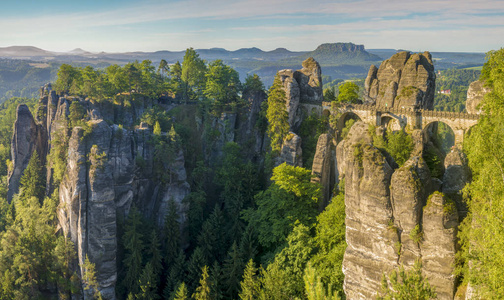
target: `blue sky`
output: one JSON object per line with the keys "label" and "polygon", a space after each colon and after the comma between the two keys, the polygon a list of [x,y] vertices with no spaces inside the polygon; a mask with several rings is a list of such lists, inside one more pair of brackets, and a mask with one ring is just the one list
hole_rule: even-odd
{"label": "blue sky", "polygon": [[322,43],[337,42],[351,42],[364,45],[368,48],[383,48],[406,49],[414,51],[442,51],[483,52],[504,47],[504,0],[460,0],[456,1],[386,0],[333,1],[321,0],[109,0],[88,0],[84,1],[62,0],[29,1],[25,0],[0,0],[0,47],[19,45],[30,45],[53,51],[68,51],[78,47],[95,52],[103,51],[112,52],[173,50],[183,50],[189,47],[200,48],[222,47],[231,50],[249,47],[257,47],[267,51],[282,47],[292,50],[312,50]]}

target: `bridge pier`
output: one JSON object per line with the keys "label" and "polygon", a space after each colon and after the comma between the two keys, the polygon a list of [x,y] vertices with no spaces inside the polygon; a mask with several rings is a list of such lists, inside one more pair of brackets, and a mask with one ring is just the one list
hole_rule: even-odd
{"label": "bridge pier", "polygon": [[453,129],[454,135],[455,136],[454,141],[454,146],[458,148],[458,149],[462,149],[465,132],[465,130],[463,129]]}

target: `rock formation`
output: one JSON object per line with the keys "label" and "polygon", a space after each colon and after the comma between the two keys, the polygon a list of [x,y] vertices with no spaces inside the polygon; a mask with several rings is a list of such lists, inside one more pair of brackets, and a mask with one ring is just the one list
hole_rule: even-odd
{"label": "rock formation", "polygon": [[468,113],[473,114],[481,114],[482,110],[479,106],[482,101],[485,94],[490,92],[491,90],[485,86],[485,81],[478,80],[471,83],[469,87],[467,92],[466,109]]}
{"label": "rock formation", "polygon": [[403,108],[414,108],[433,109],[435,82],[435,74],[431,54],[428,52],[413,54],[409,52],[399,52],[383,62],[378,69],[373,65],[371,66],[365,81],[365,102],[375,103],[377,106]]}
{"label": "rock formation", "polygon": [[302,156],[301,139],[296,133],[290,132],[284,141],[282,146],[280,155],[277,160],[277,165],[285,162],[289,165],[303,167]]}
{"label": "rock formation", "polygon": [[456,206],[460,216],[464,218],[467,214],[467,205],[462,196],[462,190],[466,184],[471,181],[471,172],[468,163],[467,157],[461,150],[455,147],[446,156],[444,162],[445,171],[443,177],[442,192],[455,201]]}
{"label": "rock formation", "polygon": [[33,152],[37,151],[39,157],[42,165],[44,165],[45,161],[47,145],[47,135],[45,129],[40,125],[36,123],[28,107],[24,104],[18,106],[16,113],[16,120],[14,124],[14,131],[11,146],[12,168],[8,175],[8,186],[7,199],[10,203],[14,194],[18,193],[20,180],[28,164]]}
{"label": "rock formation", "polygon": [[389,186],[393,170],[378,149],[372,146],[367,124],[358,121],[351,129],[346,139],[337,146],[338,157],[345,157],[345,163],[342,169],[345,180],[346,234],[347,247],[343,262],[343,271],[345,275],[344,288],[347,299],[370,299],[376,296],[376,292],[380,290],[383,273],[387,273],[397,266],[399,255],[397,247],[399,239],[396,229],[390,224],[393,214],[390,198]]}
{"label": "rock formation", "polygon": [[292,131],[296,132],[300,125],[304,116],[303,116],[299,107],[299,102],[312,102],[321,103],[323,100],[322,86],[321,69],[319,64],[311,57],[302,62],[303,69],[295,71],[288,69],[282,70],[277,73],[282,82],[286,96],[286,108],[288,112],[288,121]]}
{"label": "rock formation", "polygon": [[[439,299],[453,299],[456,283],[456,279],[453,272],[457,242],[456,234],[459,220],[457,208],[454,202],[438,192],[429,197],[437,186],[431,178],[429,168],[420,156],[413,156],[400,167],[394,170],[381,152],[373,146],[367,123],[357,122],[350,130],[348,136],[338,144],[336,154],[340,176],[345,180],[346,234],[347,247],[343,262],[343,271],[345,275],[344,286],[345,293],[348,299],[375,299],[381,288],[382,275],[387,275],[395,268],[402,264],[407,269],[411,268],[417,259],[423,263],[422,271],[436,289]],[[452,166],[464,165],[461,154],[449,154],[447,165]],[[447,179],[446,187],[457,189],[464,178]]]}
{"label": "rock formation", "polygon": [[334,154],[331,147],[332,143],[332,137],[328,134],[321,134],[318,140],[312,166],[312,175],[314,175],[311,182],[318,182],[322,184],[323,190],[323,200],[321,203],[321,211],[329,202],[334,181],[334,163],[332,158]]}
{"label": "rock formation", "polygon": [[[152,131],[145,126],[132,130],[124,129],[116,125],[110,125],[101,117],[105,115],[114,118],[106,112],[102,114],[99,105],[77,98],[57,97],[55,93],[46,87],[42,91],[36,121],[25,105],[19,105],[12,146],[14,167],[9,177],[9,195],[16,193],[19,186],[19,180],[33,152],[37,151],[40,157],[46,158],[45,149],[56,150],[51,148],[51,140],[57,139],[61,141],[68,140],[67,146],[63,142],[66,160],[66,170],[59,186],[53,186],[54,166],[49,165],[47,172],[47,193],[59,187],[59,202],[58,217],[61,230],[76,246],[77,260],[72,264],[76,271],[77,263],[82,265],[86,257],[96,266],[97,279],[103,299],[115,299],[115,286],[117,279],[117,220],[126,218],[132,205],[136,206],[146,218],[153,220],[161,227],[168,209],[169,201],[174,201],[178,208],[180,223],[184,225],[187,208],[182,201],[190,191],[190,187],[186,180],[183,151],[177,148],[173,157],[167,164],[162,166],[164,172],[169,174],[169,180],[164,183],[156,178],[154,171],[154,145],[152,141]],[[78,101],[84,109],[86,127],[76,126],[69,132],[68,121],[71,103]]]}
{"label": "rock formation", "polygon": [[423,232],[423,240],[420,245],[421,249],[423,266],[422,270],[431,285],[435,288],[437,295],[437,299],[454,299],[456,279],[454,274],[455,262],[455,256],[457,249],[457,229],[459,224],[457,210],[454,203],[440,193],[435,193],[429,199],[423,210],[423,218],[422,222]]}

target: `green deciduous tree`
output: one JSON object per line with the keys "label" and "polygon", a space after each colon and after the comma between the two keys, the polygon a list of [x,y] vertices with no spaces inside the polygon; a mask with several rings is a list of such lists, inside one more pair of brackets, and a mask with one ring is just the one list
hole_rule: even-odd
{"label": "green deciduous tree", "polygon": [[196,51],[192,48],[188,48],[185,53],[183,61],[181,70],[182,92],[184,100],[195,100],[199,98],[203,91],[205,87],[206,81],[205,75],[206,71],[206,67],[205,63],[199,56]]}
{"label": "green deciduous tree", "polygon": [[491,92],[485,95],[482,105],[484,112],[476,126],[471,129],[471,133],[464,143],[464,149],[468,152],[469,164],[472,171],[473,180],[466,189],[467,198],[470,214],[464,221],[461,234],[465,258],[465,281],[471,283],[480,299],[495,299],[504,298],[504,285],[502,281],[504,254],[504,233],[502,229],[502,217],[504,213],[504,150],[504,140],[501,135],[504,130],[504,70],[504,49],[487,53],[487,60],[482,71],[482,79],[486,81],[487,86],[491,88]]}
{"label": "green deciduous tree", "polygon": [[294,167],[284,163],[274,169],[272,179],[275,182],[265,191],[259,193],[256,197],[257,210],[250,209],[244,212],[244,218],[256,228],[259,236],[258,238],[261,245],[271,250],[275,247],[281,245],[292,229],[296,221],[309,225],[313,223],[317,214],[318,202],[320,198],[321,189],[320,184],[311,182],[311,171],[300,167]]}
{"label": "green deciduous tree", "polygon": [[350,81],[343,84],[339,87],[339,93],[337,99],[338,102],[351,103],[356,103],[358,100],[358,95],[359,89],[358,85]]}

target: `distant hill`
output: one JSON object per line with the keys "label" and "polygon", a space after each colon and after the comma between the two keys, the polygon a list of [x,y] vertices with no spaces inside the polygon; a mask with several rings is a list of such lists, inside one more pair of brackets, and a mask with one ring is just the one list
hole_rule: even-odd
{"label": "distant hill", "polygon": [[30,46],[12,46],[8,47],[0,48],[0,57],[10,58],[25,57],[40,57],[51,56],[55,55],[53,53],[36,47]]}
{"label": "distant hill", "polygon": [[332,66],[343,65],[354,65],[369,64],[369,62],[378,62],[382,61],[382,58],[376,55],[370,53],[365,50],[364,45],[356,45],[352,43],[327,43],[319,46],[313,51],[308,52],[294,58],[288,59],[288,61],[297,60],[302,61],[309,57],[312,57],[322,65]]}

